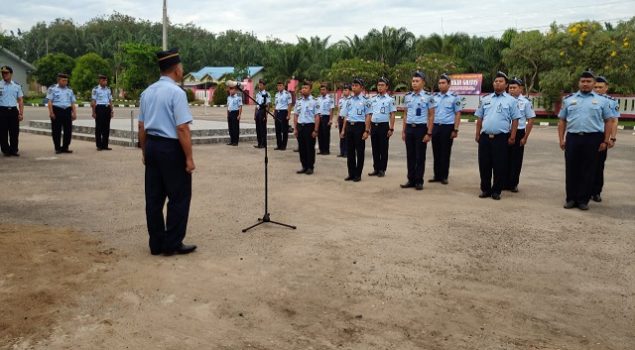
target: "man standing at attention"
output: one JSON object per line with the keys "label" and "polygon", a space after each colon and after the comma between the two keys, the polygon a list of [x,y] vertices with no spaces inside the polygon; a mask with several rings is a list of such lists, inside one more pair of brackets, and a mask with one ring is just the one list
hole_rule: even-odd
{"label": "man standing at attention", "polygon": [[566,183],[566,202],[563,208],[568,209],[577,207],[581,210],[589,210],[588,203],[593,191],[593,186],[597,163],[601,152],[605,151],[611,142],[611,136],[617,119],[615,113],[611,109],[608,100],[594,92],[595,76],[590,70],[586,70],[580,76],[578,84],[579,91],[564,98],[559,115],[558,131],[560,147],[565,153]]}
{"label": "man standing at attention", "polygon": [[[193,119],[189,109],[186,94],[177,84],[183,77],[183,68],[177,49],[157,52],[158,62],[161,73],[161,78],[145,90],[141,96],[139,120],[139,139],[142,150],[142,158],[145,165],[145,185],[146,215],[151,255],[189,254],[195,250],[197,246],[183,244],[188,222],[192,187],[192,174],[195,168],[192,152],[191,134],[189,126]],[[163,211],[166,199],[168,199],[167,222],[164,220]]]}
{"label": "man standing at attention", "polygon": [[92,89],[91,98],[92,116],[95,121],[95,132],[96,146],[98,151],[107,150],[112,150],[108,147],[110,130],[110,121],[113,116],[112,95],[111,90],[108,86],[108,81],[106,75],[99,75],[99,85]]}
{"label": "man standing at attention", "polygon": [[434,95],[436,106],[435,110],[434,131],[432,137],[432,145],[434,161],[434,176],[428,182],[440,182],[446,186],[448,182],[451,153],[454,138],[458,136],[462,106],[461,105],[461,98],[455,93],[449,91],[451,80],[447,74],[442,74],[438,80],[439,92]]}
{"label": "man standing at attention", "polygon": [[504,72],[497,72],[493,83],[494,93],[484,96],[481,100],[475,114],[478,118],[476,126],[476,133],[475,140],[478,144],[478,156],[481,193],[478,198],[486,198],[490,197],[495,200],[500,200],[502,191],[506,180],[508,169],[508,158],[509,154],[508,145],[514,145],[520,114],[517,100],[507,93],[508,77]]}
{"label": "man standing at attention", "polygon": [[237,94],[237,88],[233,86],[229,88],[229,94],[227,98],[227,113],[228,129],[230,138],[230,142],[226,145],[233,146],[238,146],[239,140],[240,127],[239,127],[242,110],[242,97]]}

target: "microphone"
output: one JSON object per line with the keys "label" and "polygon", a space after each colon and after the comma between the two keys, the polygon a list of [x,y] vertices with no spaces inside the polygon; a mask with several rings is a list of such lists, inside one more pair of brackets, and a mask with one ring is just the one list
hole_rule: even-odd
{"label": "microphone", "polygon": [[231,80],[227,80],[225,83],[227,87],[235,87],[239,89],[239,91],[242,87],[242,83],[240,82],[235,81]]}

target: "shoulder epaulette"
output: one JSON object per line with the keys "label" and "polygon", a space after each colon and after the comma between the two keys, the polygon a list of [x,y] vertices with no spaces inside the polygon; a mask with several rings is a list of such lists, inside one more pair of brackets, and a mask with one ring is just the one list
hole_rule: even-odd
{"label": "shoulder epaulette", "polygon": [[573,96],[575,94],[571,93],[573,94],[570,94],[564,97],[563,99],[566,99]]}

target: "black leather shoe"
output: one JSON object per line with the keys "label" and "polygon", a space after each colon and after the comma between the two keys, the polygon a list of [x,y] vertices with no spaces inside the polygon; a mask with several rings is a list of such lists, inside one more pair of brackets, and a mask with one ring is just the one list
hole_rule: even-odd
{"label": "black leather shoe", "polygon": [[56,155],[57,154],[61,154],[62,152],[62,150],[55,150]]}
{"label": "black leather shoe", "polygon": [[197,247],[196,245],[189,245],[181,244],[181,246],[180,247],[173,250],[169,250],[162,253],[166,256],[170,256],[176,254],[187,254],[191,253],[195,251]]}
{"label": "black leather shoe", "polygon": [[238,143],[234,143],[232,144],[230,145],[232,146],[238,146]]}
{"label": "black leather shoe", "polygon": [[11,155],[9,156],[20,157],[20,154],[17,152],[13,152],[9,154]]}
{"label": "black leather shoe", "polygon": [[379,177],[384,177],[385,175],[385,171],[379,171],[377,175]]}
{"label": "black leather shoe", "polygon": [[354,177],[352,181],[355,182],[360,182],[361,181],[361,177],[356,177],[355,179]]}
{"label": "black leather shoe", "polygon": [[444,185],[447,185],[449,183],[447,179],[443,179],[439,181]]}
{"label": "black leather shoe", "polygon": [[352,181],[354,178],[350,176],[347,177],[343,180],[348,181]]}
{"label": "black leather shoe", "polygon": [[501,198],[501,194],[497,193],[494,193],[491,195],[492,199],[496,200],[500,200]]}
{"label": "black leather shoe", "polygon": [[509,190],[513,193],[518,193],[519,191],[517,186],[514,187]]}
{"label": "black leather shoe", "polygon": [[420,191],[424,189],[424,187],[422,183],[419,183],[415,185],[415,189],[418,191]]}
{"label": "black leather shoe", "polygon": [[412,188],[416,186],[411,182],[406,182],[408,183],[402,184],[399,186],[402,188]]}
{"label": "black leather shoe", "polygon": [[108,147],[104,147],[106,148],[102,148],[103,150],[108,151],[112,150],[112,148]]}
{"label": "black leather shoe", "polygon": [[440,182],[441,180],[434,178],[430,179],[427,181],[430,183]]}
{"label": "black leather shoe", "polygon": [[310,169],[307,169],[305,173],[306,175],[310,175],[314,173],[314,171],[311,167]]}
{"label": "black leather shoe", "polygon": [[258,149],[262,147],[259,145],[253,145],[253,147]]}
{"label": "black leather shoe", "polygon": [[9,157],[12,155],[9,153],[3,153],[3,156],[5,157]]}
{"label": "black leather shoe", "polygon": [[482,192],[479,194],[479,198],[486,198],[491,197],[491,194],[487,192]]}
{"label": "black leather shoe", "polygon": [[229,142],[230,143],[226,143],[226,145],[231,146],[233,146],[233,143]]}
{"label": "black leather shoe", "polygon": [[66,149],[62,149],[61,152],[62,153],[67,153],[69,154],[74,152],[71,150]]}
{"label": "black leather shoe", "polygon": [[293,152],[297,152],[295,153],[299,152],[299,149],[294,149]]}
{"label": "black leather shoe", "polygon": [[578,203],[578,207],[579,209],[584,211],[589,210],[589,208],[588,204],[584,203],[580,203],[579,205]]}
{"label": "black leather shoe", "polygon": [[348,157],[347,156],[343,154],[339,154],[339,155],[336,156],[342,158]]}
{"label": "black leather shoe", "polygon": [[595,202],[602,202],[602,199],[600,195],[598,194],[594,195],[593,195],[591,199]]}
{"label": "black leather shoe", "polygon": [[368,173],[368,176],[378,176],[379,174],[379,172],[378,171],[374,171],[370,173]]}
{"label": "black leather shoe", "polygon": [[301,169],[295,172],[298,174],[302,174],[307,172],[307,169]]}
{"label": "black leather shoe", "polygon": [[101,151],[104,150],[100,147],[97,147],[96,149],[97,151]]}
{"label": "black leather shoe", "polygon": [[564,205],[563,207],[566,209],[571,209],[576,207],[577,205],[575,201],[567,201]]}

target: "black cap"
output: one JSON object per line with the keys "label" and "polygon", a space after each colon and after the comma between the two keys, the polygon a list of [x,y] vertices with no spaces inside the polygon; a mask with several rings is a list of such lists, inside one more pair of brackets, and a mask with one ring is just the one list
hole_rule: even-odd
{"label": "black cap", "polygon": [[586,69],[586,70],[581,73],[580,78],[591,78],[595,79],[595,75],[591,69],[589,68]]}
{"label": "black cap", "polygon": [[266,84],[266,83],[264,79],[260,79],[258,83],[259,84],[267,85]]}
{"label": "black cap", "polygon": [[523,85],[523,83],[522,79],[521,79],[517,77],[513,77],[513,78],[509,80],[509,84]]}
{"label": "black cap", "polygon": [[160,70],[164,71],[181,62],[179,53],[178,48],[174,48],[166,51],[161,51],[156,53]]}
{"label": "black cap", "polygon": [[426,76],[424,72],[420,71],[415,71],[412,76],[413,77],[418,77],[424,80],[426,80]]}
{"label": "black cap", "polygon": [[389,80],[385,77],[381,77],[378,79],[378,83],[381,82],[386,83],[384,84],[389,85]]}
{"label": "black cap", "polygon": [[64,73],[58,73],[57,76],[57,78],[64,78],[68,79],[69,75],[68,77],[68,74]]}
{"label": "black cap", "polygon": [[350,91],[351,87],[351,84],[344,84],[343,87],[343,89],[349,89]]}
{"label": "black cap", "polygon": [[508,78],[507,74],[503,73],[505,72],[499,71],[498,71],[495,76],[495,78],[499,78],[500,77],[504,78],[506,82],[509,82],[509,78]]}
{"label": "black cap", "polygon": [[0,66],[0,71],[4,73],[4,72],[8,72],[12,74],[13,74],[13,70],[12,67],[5,65],[1,67]]}
{"label": "black cap", "polygon": [[352,83],[353,84],[355,84],[364,85],[364,81],[360,78],[353,78]]}
{"label": "black cap", "polygon": [[279,85],[283,85],[285,84],[281,81],[278,81],[277,84]]}
{"label": "black cap", "polygon": [[608,84],[608,80],[603,76],[599,76],[596,78],[596,82],[604,83]]}
{"label": "black cap", "polygon": [[103,74],[99,74],[98,77],[100,80],[103,79],[108,79],[106,75]]}
{"label": "black cap", "polygon": [[446,73],[444,73],[439,76],[439,80],[441,80],[442,79],[447,81],[448,83],[452,81],[451,80],[448,74]]}

